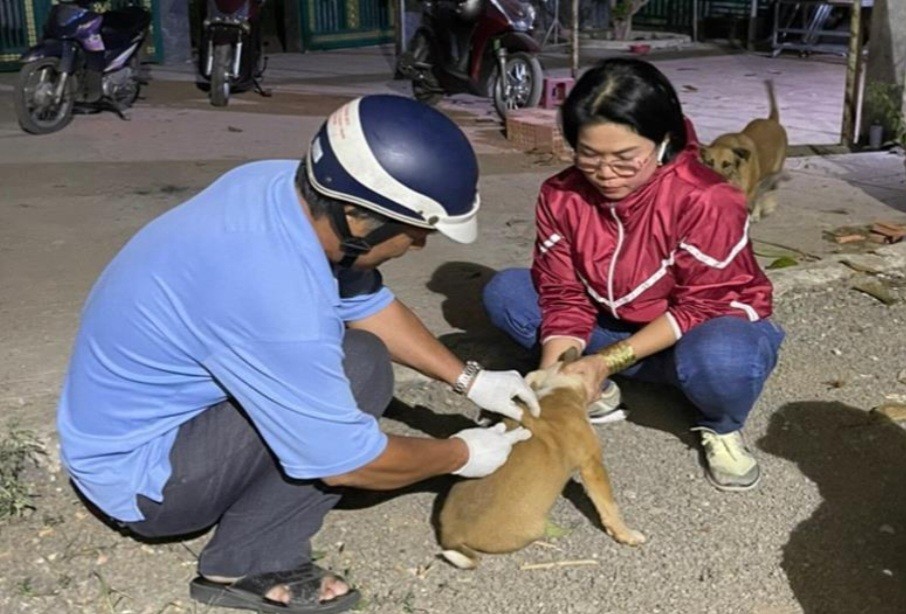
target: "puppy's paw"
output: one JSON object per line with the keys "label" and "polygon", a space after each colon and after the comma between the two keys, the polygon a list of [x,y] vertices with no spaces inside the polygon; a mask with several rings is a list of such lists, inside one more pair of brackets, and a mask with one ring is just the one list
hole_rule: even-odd
{"label": "puppy's paw", "polygon": [[613,534],[613,538],[618,542],[625,545],[634,546],[639,546],[647,541],[647,539],[645,535],[639,531],[632,529],[628,529],[620,534]]}
{"label": "puppy's paw", "polygon": [[477,560],[458,550],[450,549],[446,549],[441,552],[442,557],[459,569],[475,569],[477,566]]}

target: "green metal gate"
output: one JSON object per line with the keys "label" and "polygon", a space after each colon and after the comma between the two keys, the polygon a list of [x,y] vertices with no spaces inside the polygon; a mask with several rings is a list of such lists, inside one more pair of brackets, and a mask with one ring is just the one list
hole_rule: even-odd
{"label": "green metal gate", "polygon": [[686,33],[692,31],[693,11],[692,0],[652,0],[633,17],[633,27]]}
{"label": "green metal gate", "polygon": [[[23,52],[39,41],[45,19],[53,3],[51,0],[0,0],[0,70],[18,70],[20,66],[18,59]],[[157,0],[111,0],[107,2],[94,2],[91,8],[100,12],[109,8],[117,8],[137,4],[144,6],[152,12],[151,36],[146,44],[144,59],[159,62],[162,58],[162,47],[159,9]]]}
{"label": "green metal gate", "polygon": [[[633,17],[633,27],[688,33],[692,34],[694,13],[693,6],[693,0],[651,0],[638,14]],[[748,19],[751,8],[751,0],[698,0],[698,18],[700,22],[706,20],[723,18],[744,21]],[[771,0],[757,0],[758,4],[757,11],[759,15],[765,15],[769,12]]]}
{"label": "green metal gate", "polygon": [[396,12],[391,0],[299,0],[303,48],[307,50],[329,49],[364,46],[390,42],[394,40]]}

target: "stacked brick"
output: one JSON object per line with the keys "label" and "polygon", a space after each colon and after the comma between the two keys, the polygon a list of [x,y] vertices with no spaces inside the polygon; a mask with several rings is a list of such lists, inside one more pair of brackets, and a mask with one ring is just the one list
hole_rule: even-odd
{"label": "stacked brick", "polygon": [[571,155],[571,150],[564,140],[559,126],[556,109],[529,108],[508,111],[506,121],[506,135],[511,144],[519,150],[527,152],[552,154],[561,159],[569,159]]}

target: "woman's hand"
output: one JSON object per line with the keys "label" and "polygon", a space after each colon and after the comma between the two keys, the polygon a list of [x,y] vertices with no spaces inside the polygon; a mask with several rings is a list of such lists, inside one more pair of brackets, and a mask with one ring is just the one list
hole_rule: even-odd
{"label": "woman's hand", "polygon": [[587,398],[589,403],[596,398],[600,394],[604,380],[610,375],[606,364],[602,357],[596,354],[593,354],[567,364],[562,368],[562,372],[581,377],[585,385],[587,393]]}

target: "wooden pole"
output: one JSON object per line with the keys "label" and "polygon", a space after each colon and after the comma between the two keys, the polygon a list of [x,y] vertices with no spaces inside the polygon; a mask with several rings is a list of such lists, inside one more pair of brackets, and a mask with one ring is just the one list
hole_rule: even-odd
{"label": "wooden pole", "polygon": [[699,40],[698,28],[699,24],[699,0],[692,0],[692,42],[698,42]]}
{"label": "wooden pole", "polygon": [[746,43],[747,50],[752,51],[754,50],[756,34],[756,26],[758,10],[758,0],[751,0],[750,5],[750,12],[747,27],[747,45]]}
{"label": "wooden pole", "polygon": [[862,23],[861,14],[862,0],[853,0],[851,9],[850,32],[845,83],[844,104],[841,131],[841,144],[849,148],[856,142],[856,120],[858,111],[860,78],[862,59],[862,36],[861,29]]}
{"label": "wooden pole", "polygon": [[577,79],[579,70],[579,0],[572,0],[572,25],[571,29],[572,39],[571,68],[571,75],[573,79]]}

